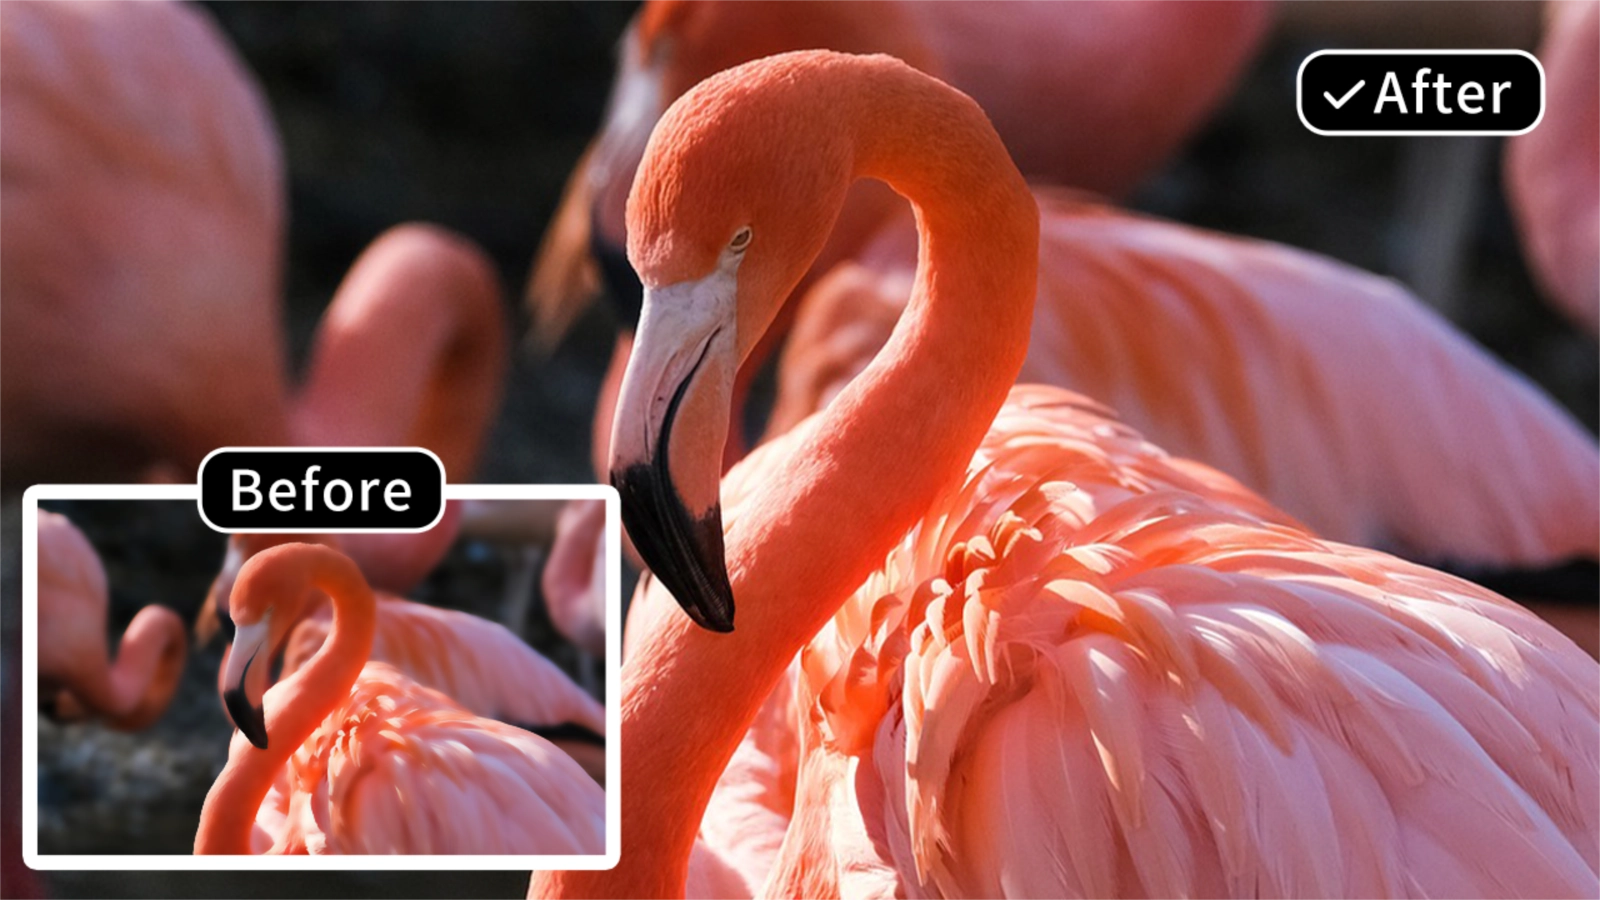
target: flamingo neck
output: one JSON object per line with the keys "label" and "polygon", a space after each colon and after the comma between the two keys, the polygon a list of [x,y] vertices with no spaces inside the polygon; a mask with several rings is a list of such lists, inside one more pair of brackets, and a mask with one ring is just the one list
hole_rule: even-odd
{"label": "flamingo neck", "polygon": [[204,800],[194,853],[249,854],[254,819],[277,774],[319,725],[349,693],[371,653],[376,624],[376,599],[355,565],[348,558],[325,547],[308,547],[309,552],[296,554],[295,562],[307,566],[310,584],[332,597],[333,616],[327,640],[308,664],[266,692],[263,703],[269,745],[265,750],[252,747],[242,735],[235,733],[228,762]]}
{"label": "flamingo neck", "polygon": [[354,267],[319,325],[307,373],[291,411],[291,429],[297,444],[349,446],[415,445],[430,448],[442,459],[450,479],[467,479],[475,465],[481,443],[498,406],[506,364],[504,322],[491,267],[474,255],[451,257],[427,255],[427,247],[413,250],[410,257],[389,263],[415,235],[401,232],[382,239]]}
{"label": "flamingo neck", "polygon": [[165,709],[181,676],[186,656],[186,635],[183,620],[164,607],[148,607],[136,615],[124,633],[110,675],[111,688],[116,704],[110,720],[113,727],[129,729],[141,728],[156,720]]}
{"label": "flamingo neck", "polygon": [[834,401],[783,465],[784,477],[769,479],[750,498],[726,536],[726,558],[740,621],[732,634],[712,634],[677,616],[644,637],[624,673],[622,721],[624,854],[617,868],[605,872],[536,874],[530,893],[583,893],[598,896],[682,896],[693,842],[715,783],[766,697],[791,660],[875,568],[940,493],[958,483],[1022,366],[1028,342],[1037,269],[1038,213],[1031,194],[981,110],[963,94],[905,69],[849,95],[860,99],[843,121],[816,126],[854,136],[856,177],[881,178],[914,204],[919,232],[919,263],[913,296],[894,335],[872,364]]}

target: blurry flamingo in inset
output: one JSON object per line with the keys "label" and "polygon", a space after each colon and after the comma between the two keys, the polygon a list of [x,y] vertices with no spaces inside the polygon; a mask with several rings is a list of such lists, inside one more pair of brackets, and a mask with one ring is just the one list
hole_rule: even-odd
{"label": "blurry flamingo in inset", "polygon": [[[1097,2],[1009,4],[1001,16],[991,4],[959,2],[653,2],[646,3],[622,39],[620,67],[601,132],[580,161],[538,253],[528,291],[540,340],[553,343],[598,292],[602,280],[593,252],[613,283],[613,300],[630,304],[601,399],[593,438],[596,470],[606,467],[611,401],[621,377],[637,315],[637,283],[622,256],[624,200],[653,125],[670,102],[706,76],[745,61],[787,50],[822,48],[856,52],[886,51],[971,93],[988,111],[1024,173],[1118,197],[1170,157],[1227,94],[1266,31],[1271,8],[1265,3],[1210,4]],[[818,271],[854,254],[862,238],[898,201],[880,185],[858,185],[818,263]],[[745,368],[758,368],[771,345],[763,345]],[[729,462],[743,450],[736,432]]]}
{"label": "blurry flamingo in inset", "polygon": [[559,516],[549,558],[542,576],[542,590],[552,624],[567,638],[593,658],[605,657],[605,599],[606,577],[604,545],[605,523],[605,503],[597,500],[566,502]]}
{"label": "blurry flamingo in inset", "polygon": [[286,199],[282,157],[262,94],[208,16],[199,7],[161,3],[8,3],[0,28],[0,184],[6,197],[0,219],[2,368],[5,483],[97,479],[130,480],[163,463],[191,474],[206,452],[223,444],[262,445],[281,442],[286,414],[285,359],[279,298]]}
{"label": "blurry flamingo in inset", "polygon": [[1600,330],[1600,3],[1592,2],[1559,2],[1546,4],[1546,34],[1537,52],[1547,77],[1547,111],[1540,124],[1529,133],[1508,139],[1505,157],[1505,177],[1508,196],[1532,270],[1545,293],[1559,305],[1569,318],[1594,334]]}
{"label": "blurry flamingo in inset", "polygon": [[[195,843],[195,853],[307,852],[358,853],[598,854],[604,851],[604,799],[601,790],[569,757],[535,734],[473,715],[439,692],[418,686],[391,666],[366,661],[374,640],[378,603],[354,563],[334,549],[293,543],[258,553],[241,571],[233,601],[238,650],[227,663],[228,709],[239,729],[230,748],[229,761],[206,798]],[[326,642],[302,668],[263,694],[266,667],[259,657],[269,651],[277,613],[315,591],[329,595],[334,612]]]}
{"label": "blurry flamingo in inset", "polygon": [[[1027,353],[1039,236],[1037,205],[976,103],[890,58],[802,52],[762,60],[708,79],[663,117],[629,200],[629,254],[647,287],[641,328],[618,407],[613,468],[626,522],[654,575],[648,590],[671,593],[690,616],[655,619],[624,666],[623,780],[651,787],[622,796],[628,852],[610,872],[534,873],[530,895],[665,896],[683,892],[701,815],[726,762],[797,651],[800,758],[793,817],[763,893],[802,896],[1456,895],[1593,896],[1600,886],[1600,668],[1566,638],[1515,604],[1466,582],[1384,554],[1317,538],[1216,469],[1168,456],[1084,398],[1052,387],[1012,387]],[[877,359],[824,411],[755,452],[718,487],[734,372],[813,258],[852,179],[881,177],[917,206],[922,259],[903,321]]]}
{"label": "blurry flamingo in inset", "polygon": [[[379,591],[370,659],[392,665],[409,680],[443,693],[474,714],[544,733],[566,750],[598,781],[604,778],[603,740],[605,723],[603,707],[553,664],[502,625],[464,612],[433,607]],[[312,589],[299,597],[279,596],[260,662],[266,668],[282,653],[284,678],[304,667],[329,638],[334,612],[326,594]],[[227,601],[218,607],[232,618],[237,582],[256,555],[282,545],[309,540],[338,550],[348,535],[235,534],[227,566],[214,585],[208,599]],[[217,687],[224,698],[231,685],[226,662],[235,651],[228,649]]]}
{"label": "blurry flamingo in inset", "polygon": [[113,664],[108,653],[106,632],[109,592],[105,570],[90,541],[64,515],[42,510],[38,513],[38,670],[41,696],[48,699],[57,718],[103,717],[114,729],[139,730],[155,722],[166,708],[180,680],[186,656],[185,627],[177,613],[163,606],[149,605],[138,611],[122,635]]}

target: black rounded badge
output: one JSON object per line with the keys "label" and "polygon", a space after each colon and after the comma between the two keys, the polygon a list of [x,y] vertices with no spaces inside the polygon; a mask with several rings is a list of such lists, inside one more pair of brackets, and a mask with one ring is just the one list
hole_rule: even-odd
{"label": "black rounded badge", "polygon": [[1302,123],[1315,133],[1332,136],[1417,135],[1513,135],[1527,132],[1537,125],[1545,111],[1545,75],[1537,58],[1522,50],[1324,50],[1311,54],[1302,62],[1297,78],[1297,106]]}
{"label": "black rounded badge", "polygon": [[286,532],[421,531],[432,527],[441,518],[444,507],[444,467],[436,455],[423,448],[223,448],[209,454],[201,465],[199,510],[203,521],[218,531]]}

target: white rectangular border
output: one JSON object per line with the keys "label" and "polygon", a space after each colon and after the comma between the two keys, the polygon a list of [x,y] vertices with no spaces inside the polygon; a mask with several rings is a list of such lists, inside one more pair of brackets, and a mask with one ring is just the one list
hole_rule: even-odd
{"label": "white rectangular border", "polygon": [[[1519,49],[1412,49],[1326,49],[1310,53],[1297,68],[1295,89],[1297,114],[1304,128],[1318,135],[1341,137],[1399,137],[1514,136],[1529,133],[1541,123],[1547,109],[1547,76],[1538,58],[1527,51]],[[1413,131],[1386,130],[1368,131],[1325,131],[1312,126],[1306,118],[1303,109],[1303,70],[1311,60],[1324,55],[1356,56],[1371,55],[1520,55],[1533,61],[1540,75],[1539,113],[1534,122],[1520,131],[1488,130],[1438,131],[1427,130]]]}
{"label": "white rectangular border", "polygon": [[22,851],[25,864],[35,870],[306,871],[341,870],[603,870],[615,867],[620,859],[620,743],[621,586],[620,499],[614,487],[598,484],[548,485],[446,485],[446,500],[602,500],[607,504],[604,548],[608,575],[606,589],[606,682],[604,703],[606,719],[606,843],[604,855],[245,856],[125,855],[39,855],[38,848],[37,510],[40,500],[199,500],[198,484],[186,485],[34,485],[24,492],[22,508]]}

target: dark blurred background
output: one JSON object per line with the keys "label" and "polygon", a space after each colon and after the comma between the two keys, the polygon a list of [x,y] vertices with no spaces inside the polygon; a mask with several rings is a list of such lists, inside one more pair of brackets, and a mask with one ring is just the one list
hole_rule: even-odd
{"label": "dark blurred background", "polygon": [[[575,160],[599,123],[615,60],[614,47],[635,6],[630,3],[239,3],[206,4],[265,89],[285,147],[291,192],[287,283],[292,344],[298,365],[319,315],[355,255],[382,230],[404,220],[429,220],[461,231],[487,248],[498,264],[519,335],[527,328],[519,300],[534,249]],[[1180,221],[1305,247],[1402,280],[1513,367],[1530,374],[1593,431],[1600,408],[1597,346],[1556,317],[1539,298],[1524,265],[1500,188],[1500,138],[1325,138],[1303,129],[1294,110],[1295,70],[1308,53],[1330,47],[1393,46],[1534,47],[1539,12],[1533,4],[1289,4],[1237,92],[1182,156],[1135,195],[1132,206]],[[484,482],[589,482],[588,435],[596,391],[608,357],[614,325],[598,305],[547,359],[519,351],[502,412],[478,476]],[[56,896],[340,895],[522,896],[527,880],[521,873],[150,873],[43,873],[44,887]],[[5,508],[6,602],[16,609],[18,517],[14,500]],[[112,618],[125,623],[137,605],[160,596],[119,599]],[[88,754],[83,766],[106,766]]]}

